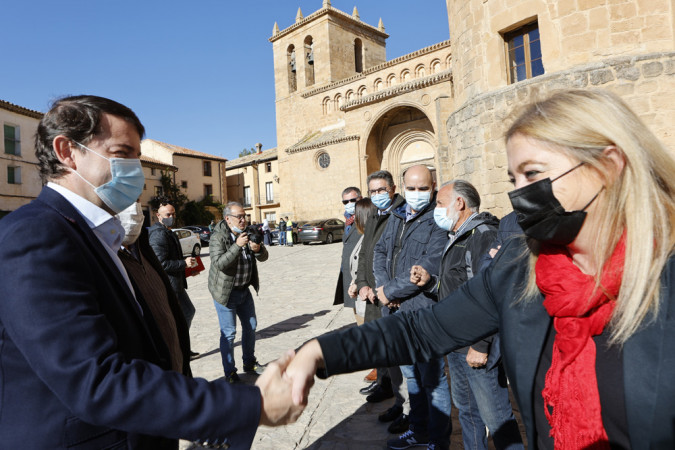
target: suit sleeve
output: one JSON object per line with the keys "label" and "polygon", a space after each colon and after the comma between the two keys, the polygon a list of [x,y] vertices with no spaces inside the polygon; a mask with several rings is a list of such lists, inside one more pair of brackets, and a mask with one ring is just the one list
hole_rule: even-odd
{"label": "suit sleeve", "polygon": [[366,324],[339,332],[328,334],[318,338],[324,356],[326,376],[366,369],[370,367],[387,367],[431,360],[473,343],[497,332],[499,323],[498,306],[495,302],[491,277],[492,266],[480,273],[449,296],[430,308],[426,308],[414,311],[400,312]]}
{"label": "suit sleeve", "polygon": [[184,259],[170,259],[170,248],[169,250],[170,243],[166,234],[158,230],[154,230],[149,237],[149,241],[152,248],[165,271],[171,274],[179,274],[185,271],[186,263]]}
{"label": "suit sleeve", "polygon": [[[483,269],[481,255],[487,255],[492,245],[497,236],[497,229],[490,229],[474,235],[471,243],[470,250],[473,255],[475,255],[471,260],[471,269],[474,276]],[[479,341],[471,345],[472,348],[477,351],[483,353],[489,353],[494,336]]]}
{"label": "suit sleeve", "polygon": [[389,246],[393,245],[391,241],[391,237],[394,233],[392,228],[397,221],[391,218],[387,222],[384,230],[379,240],[375,243],[373,259],[373,271],[376,284],[375,288],[382,286],[391,279],[387,262],[387,255],[389,250]]}
{"label": "suit sleeve", "polygon": [[165,371],[144,359],[132,358],[120,351],[118,342],[121,338],[112,326],[113,317],[127,317],[134,329],[142,327],[141,318],[135,320],[132,298],[120,298],[121,284],[100,269],[109,256],[98,251],[78,227],[52,214],[53,223],[46,235],[44,216],[5,222],[4,239],[0,238],[0,259],[6,267],[12,267],[11,275],[0,278],[0,321],[4,328],[3,340],[7,346],[10,340],[25,359],[14,362],[12,371],[39,378],[73,415],[89,424],[105,426],[129,432],[192,440],[223,441],[227,438],[233,448],[247,448],[251,445],[260,417],[260,392],[255,386],[231,386],[222,379],[211,382],[201,379],[191,379],[172,371]]}

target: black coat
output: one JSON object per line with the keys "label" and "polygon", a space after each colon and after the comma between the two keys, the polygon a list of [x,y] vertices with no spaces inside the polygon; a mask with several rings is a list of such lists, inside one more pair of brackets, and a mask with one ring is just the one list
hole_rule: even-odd
{"label": "black coat", "polygon": [[340,271],[336,287],[333,305],[344,304],[345,307],[354,308],[356,300],[348,296],[348,289],[351,282],[350,263],[350,256],[359,241],[361,235],[359,234],[354,225],[353,224],[350,228],[348,233],[343,235],[343,246]]}
{"label": "black coat", "polygon": [[[318,338],[322,346],[327,375],[351,372],[376,366],[385,367],[410,364],[439,357],[499,331],[504,365],[527,431],[528,442],[537,443],[534,419],[534,384],[539,361],[552,321],[543,305],[543,294],[516,303],[527,276],[526,247],[523,239],[515,238],[508,241],[496,256],[493,263],[449,296],[430,308],[408,313],[399,313],[368,324]],[[630,440],[633,449],[675,449],[675,354],[671,346],[675,339],[675,256],[671,256],[659,280],[663,287],[659,312],[655,319],[644,324],[623,346],[623,373],[625,402]]]}
{"label": "black coat", "polygon": [[178,237],[169,229],[162,224],[158,222],[149,228],[149,243],[168,277],[175,292],[188,288],[185,274],[186,264]]}

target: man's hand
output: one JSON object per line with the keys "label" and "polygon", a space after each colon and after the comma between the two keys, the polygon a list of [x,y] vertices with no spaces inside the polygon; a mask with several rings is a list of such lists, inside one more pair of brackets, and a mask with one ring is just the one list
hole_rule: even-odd
{"label": "man's hand", "polygon": [[249,241],[249,246],[251,250],[255,253],[259,253],[259,252],[261,248],[261,244],[258,244],[251,241]]}
{"label": "man's hand", "polygon": [[185,257],[186,267],[190,268],[191,267],[196,266],[197,262],[195,257],[187,257],[186,259]]}
{"label": "man's hand", "polygon": [[429,273],[422,266],[418,265],[414,265],[411,269],[410,282],[420,287],[424,287],[428,283],[431,278]]}
{"label": "man's hand", "polygon": [[348,294],[350,298],[356,298],[357,296],[357,286],[354,284],[350,284],[348,290]]}
{"label": "man's hand", "polygon": [[384,289],[382,285],[376,289],[376,295],[380,302],[383,306],[387,306],[390,302],[384,293]]}
{"label": "man's hand", "polygon": [[466,359],[467,363],[470,367],[475,368],[481,368],[487,365],[488,354],[486,353],[479,352],[470,347]]}
{"label": "man's hand", "polygon": [[491,258],[494,258],[497,253],[501,247],[501,246],[496,247],[498,248],[492,248],[489,250],[489,254]]}
{"label": "man's hand", "polygon": [[294,404],[303,407],[307,404],[309,392],[314,383],[314,378],[317,368],[323,367],[323,354],[320,346],[317,340],[313,339],[301,347],[289,365],[286,370],[286,374],[292,381],[292,396]]}
{"label": "man's hand", "polygon": [[260,388],[261,396],[261,410],[260,425],[273,426],[279,426],[295,422],[301,414],[306,404],[294,403],[292,396],[292,379],[287,376],[285,372],[294,356],[294,352],[290,350],[279,359],[269,364],[262,375],[257,379],[255,384]]}
{"label": "man's hand", "polygon": [[249,238],[247,233],[240,233],[236,240],[236,245],[240,246],[238,247],[244,247],[248,242],[249,244]]}
{"label": "man's hand", "polygon": [[374,304],[375,302],[375,294],[373,290],[369,286],[365,286],[360,289],[359,294],[359,295],[362,299],[367,300]]}

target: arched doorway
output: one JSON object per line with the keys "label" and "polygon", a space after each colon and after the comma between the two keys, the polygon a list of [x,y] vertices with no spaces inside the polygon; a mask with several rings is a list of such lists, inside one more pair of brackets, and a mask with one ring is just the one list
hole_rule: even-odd
{"label": "arched doorway", "polygon": [[402,187],[402,174],[408,167],[418,164],[423,164],[430,168],[435,178],[438,165],[437,141],[431,122],[424,112],[413,106],[404,105],[395,107],[383,113],[375,122],[370,131],[366,144],[366,164],[367,174],[382,169],[390,171],[397,185]]}

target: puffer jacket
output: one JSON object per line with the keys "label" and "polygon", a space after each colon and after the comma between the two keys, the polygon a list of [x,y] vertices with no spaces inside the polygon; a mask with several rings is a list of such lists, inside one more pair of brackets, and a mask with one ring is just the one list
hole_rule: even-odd
{"label": "puffer jacket", "polygon": [[[436,298],[410,281],[410,270],[413,265],[421,265],[430,275],[437,275],[443,250],[448,239],[447,233],[436,225],[433,215],[435,204],[435,193],[431,203],[410,221],[406,223],[406,209],[405,204],[393,210],[380,239],[375,246],[373,268],[377,287],[383,286],[385,295],[389,301],[395,300],[401,302],[400,311],[415,310],[431,306]],[[397,240],[400,240],[399,248],[395,251]]]}
{"label": "puffer jacket", "polygon": [[[209,243],[210,263],[211,261],[208,280],[208,288],[214,300],[226,307],[233,287],[234,281],[237,270],[238,261],[242,248],[237,245],[232,237],[231,231],[224,220],[216,224]],[[259,289],[259,281],[256,260],[262,262],[268,260],[268,252],[265,246],[261,244],[261,251],[257,254],[252,254],[255,256],[252,260],[252,272],[250,285],[252,285],[257,293]]]}
{"label": "puffer jacket", "polygon": [[187,288],[187,283],[185,273],[186,264],[178,237],[169,229],[158,222],[149,228],[149,243],[169,278],[172,287],[175,293]]}

